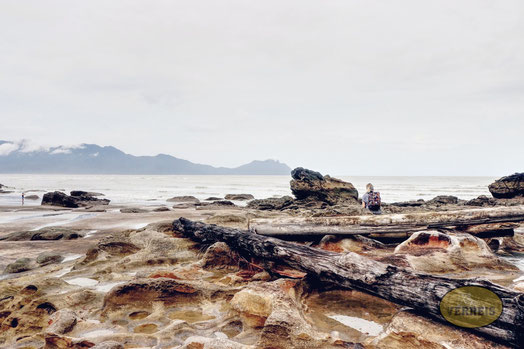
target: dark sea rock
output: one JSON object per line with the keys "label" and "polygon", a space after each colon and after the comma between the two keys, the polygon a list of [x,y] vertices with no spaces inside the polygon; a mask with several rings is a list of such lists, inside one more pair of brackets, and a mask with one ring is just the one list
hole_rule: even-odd
{"label": "dark sea rock", "polygon": [[13,273],[18,273],[30,270],[32,269],[32,266],[31,259],[27,258],[22,258],[18,259],[13,263],[7,265],[4,271],[4,273],[8,274]]}
{"label": "dark sea rock", "polygon": [[234,203],[228,200],[217,200],[210,203],[204,203],[200,206],[206,207],[215,206],[227,207],[230,206],[232,207],[237,206]]}
{"label": "dark sea rock", "polygon": [[105,199],[99,199],[93,196],[86,192],[74,191],[71,193],[76,193],[80,195],[70,196],[60,191],[57,191],[44,194],[41,205],[49,205],[66,207],[71,208],[77,208],[81,206],[96,205],[108,205],[111,200]]}
{"label": "dark sea rock", "polygon": [[293,204],[295,200],[289,196],[285,196],[280,198],[276,198],[258,199],[250,201],[247,205],[248,208],[256,209],[261,210],[281,210]]}
{"label": "dark sea rock", "polygon": [[330,177],[329,175],[323,176],[318,172],[298,167],[291,172],[292,179],[290,183],[291,189],[296,198],[300,200],[304,199],[321,201],[332,205],[343,202],[349,202],[353,203],[358,202],[358,192],[352,184],[339,179]]}
{"label": "dark sea rock", "polygon": [[153,212],[161,212],[170,211],[170,209],[169,208],[164,206],[165,207],[160,207],[153,209]]}
{"label": "dark sea rock", "polygon": [[465,205],[472,206],[493,206],[497,205],[497,200],[493,198],[485,196],[486,195],[480,195],[479,197],[466,201]]}
{"label": "dark sea rock", "polygon": [[78,197],[91,196],[106,196],[102,193],[96,192],[89,192],[77,190],[75,191],[71,191],[70,194],[72,196]]}
{"label": "dark sea rock", "polygon": [[60,263],[64,260],[63,256],[57,253],[53,252],[42,252],[37,256],[36,261],[39,265],[43,266],[51,264],[55,264]]}
{"label": "dark sea rock", "polygon": [[140,208],[136,208],[130,207],[132,208],[124,208],[120,209],[120,212],[123,213],[144,213],[148,212],[147,210]]}
{"label": "dark sea rock", "polygon": [[46,241],[55,240],[70,240],[79,238],[84,236],[82,234],[69,228],[47,227],[48,228],[43,228],[36,231],[26,231],[14,232],[10,234],[0,237],[0,241],[27,241],[48,240]]}
{"label": "dark sea rock", "polygon": [[37,195],[26,195],[25,198],[27,200],[38,200],[40,197]]}
{"label": "dark sea rock", "polygon": [[200,200],[193,196],[175,196],[177,197],[173,197],[166,200],[168,202],[179,202],[190,203],[188,202],[196,203],[200,203]]}
{"label": "dark sea rock", "polygon": [[239,201],[250,200],[254,199],[254,196],[250,194],[227,194],[225,197],[226,200],[235,200]]}
{"label": "dark sea rock", "polygon": [[503,177],[497,180],[488,186],[488,188],[492,195],[496,198],[511,198],[520,197],[524,196],[524,172],[516,173],[512,175]]}
{"label": "dark sea rock", "polygon": [[445,205],[456,204],[458,203],[458,199],[456,196],[446,195],[439,195],[441,196],[436,196],[436,197],[428,201],[427,204]]}
{"label": "dark sea rock", "polygon": [[204,200],[206,201],[212,201],[223,200],[223,198],[217,197],[209,197]]}
{"label": "dark sea rock", "polygon": [[390,206],[405,207],[419,207],[424,205],[427,203],[422,199],[418,199],[420,200],[413,201],[397,202],[389,204]]}

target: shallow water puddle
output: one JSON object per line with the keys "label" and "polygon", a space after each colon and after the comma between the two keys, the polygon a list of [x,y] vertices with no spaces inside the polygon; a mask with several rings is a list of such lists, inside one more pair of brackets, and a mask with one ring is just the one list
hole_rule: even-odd
{"label": "shallow water puddle", "polygon": [[368,334],[372,336],[377,336],[384,329],[381,325],[375,322],[356,317],[344,315],[328,315],[326,316],[337,321],[360,332]]}
{"label": "shallow water puddle", "polygon": [[69,284],[84,287],[92,287],[97,285],[98,283],[98,281],[93,279],[83,277],[80,277],[76,278],[68,280],[63,280]]}
{"label": "shallow water puddle", "polygon": [[63,263],[64,263],[75,260],[79,258],[85,256],[82,254],[74,254],[72,255],[66,256],[62,262]]}
{"label": "shallow water puddle", "polygon": [[61,270],[60,270],[58,274],[54,275],[54,277],[59,278],[65,275],[70,272],[71,272],[72,268],[73,267],[68,267],[70,268],[65,268]]}

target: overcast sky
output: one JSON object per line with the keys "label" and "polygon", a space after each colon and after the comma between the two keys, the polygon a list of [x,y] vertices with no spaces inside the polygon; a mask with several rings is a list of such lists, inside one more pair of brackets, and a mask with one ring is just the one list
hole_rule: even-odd
{"label": "overcast sky", "polygon": [[195,162],[234,167],[255,159],[277,159],[293,166],[302,166],[337,175],[502,175],[524,170],[524,2],[499,0],[381,1],[272,0],[256,1],[142,1],[122,0],[102,1],[0,0],[0,140],[28,139],[39,145],[91,143],[112,145],[137,156],[166,153]]}

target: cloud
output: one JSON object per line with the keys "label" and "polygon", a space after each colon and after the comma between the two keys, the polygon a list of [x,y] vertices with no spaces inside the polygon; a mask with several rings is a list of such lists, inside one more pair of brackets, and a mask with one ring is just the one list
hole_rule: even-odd
{"label": "cloud", "polygon": [[19,146],[17,144],[11,143],[2,143],[4,144],[0,144],[0,156],[4,156],[8,155],[14,151],[18,150]]}
{"label": "cloud", "polygon": [[5,132],[2,137],[10,139],[27,138],[38,144],[75,144],[83,142],[113,145],[129,153],[140,155],[168,153],[197,162],[231,167],[258,158],[277,158],[292,165],[308,165],[324,172],[347,174],[482,174],[494,169],[501,174],[517,170],[514,160],[524,152],[520,138],[524,125],[524,99],[520,98],[524,73],[524,22],[521,18],[522,2],[513,0],[503,2],[445,0],[433,3],[410,0],[395,2],[374,1],[267,1],[254,3],[237,0],[157,1],[150,3],[136,0],[73,2],[61,0],[23,2],[7,0],[0,3],[0,29],[5,34],[0,40],[0,102]]}

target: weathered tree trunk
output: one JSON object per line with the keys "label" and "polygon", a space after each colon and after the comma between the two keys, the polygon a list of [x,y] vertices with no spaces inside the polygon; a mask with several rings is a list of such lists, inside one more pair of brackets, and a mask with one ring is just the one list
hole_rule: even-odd
{"label": "weathered tree trunk", "polygon": [[453,229],[467,232],[482,237],[512,236],[514,233],[513,229],[516,223],[524,221],[524,211],[521,207],[511,208],[481,209],[454,211],[411,213],[399,214],[354,216],[340,217],[319,217],[275,219],[277,220],[257,219],[250,221],[250,229],[258,234],[269,236],[300,235],[354,235],[359,234],[364,235],[373,234],[373,236],[396,234],[410,234],[417,231],[431,229]]}
{"label": "weathered tree trunk", "polygon": [[454,279],[429,275],[375,261],[354,253],[339,254],[249,232],[191,221],[182,217],[173,223],[174,230],[196,241],[207,243],[222,241],[243,255],[267,259],[286,263],[290,266],[316,276],[319,280],[362,291],[414,309],[421,315],[444,321],[439,310],[439,302],[447,292],[461,286],[479,286],[488,288],[500,297],[503,303],[503,312],[497,320],[487,326],[468,330],[497,341],[516,346],[524,342],[524,294],[516,292],[484,280],[476,279]]}

